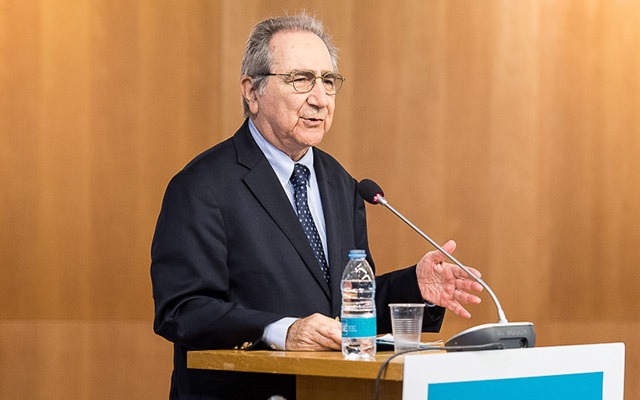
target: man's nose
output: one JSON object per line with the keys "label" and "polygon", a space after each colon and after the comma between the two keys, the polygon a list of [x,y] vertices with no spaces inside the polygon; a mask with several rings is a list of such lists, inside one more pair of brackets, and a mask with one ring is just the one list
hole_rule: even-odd
{"label": "man's nose", "polygon": [[[307,102],[311,105],[321,108],[327,107],[330,103],[331,99],[330,100],[330,95],[327,94],[321,77],[316,77],[316,83],[312,89],[308,94]],[[317,81],[319,78],[320,82]]]}

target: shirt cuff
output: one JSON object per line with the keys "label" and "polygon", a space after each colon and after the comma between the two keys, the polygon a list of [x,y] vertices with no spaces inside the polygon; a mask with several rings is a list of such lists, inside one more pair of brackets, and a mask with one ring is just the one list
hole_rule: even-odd
{"label": "shirt cuff", "polygon": [[286,340],[288,329],[299,318],[285,317],[266,326],[263,333],[262,340],[265,343],[273,350],[286,350]]}

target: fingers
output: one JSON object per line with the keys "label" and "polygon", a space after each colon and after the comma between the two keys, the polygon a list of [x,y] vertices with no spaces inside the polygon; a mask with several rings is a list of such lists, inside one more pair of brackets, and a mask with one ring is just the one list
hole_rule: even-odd
{"label": "fingers", "polygon": [[478,304],[481,300],[476,296],[470,294],[458,289],[455,289],[451,299],[446,306],[447,309],[453,312],[457,315],[463,318],[468,319],[471,317],[471,313],[467,309],[463,307],[461,303],[467,303]]}
{"label": "fingers", "polygon": [[[481,304],[481,298],[471,293],[475,292],[480,293],[484,287],[462,268],[450,262],[447,256],[439,251],[430,251],[418,263],[417,273],[418,281],[424,299],[445,307],[462,318],[471,318],[470,312],[464,308],[462,304]],[[449,255],[456,250],[456,241],[450,240],[441,246]],[[479,279],[482,273],[473,267],[466,267],[470,273]]]}
{"label": "fingers", "polygon": [[[484,289],[482,285],[470,277],[465,277],[459,276],[453,281],[454,287],[453,296],[453,300],[469,304],[477,304],[481,303],[481,298],[468,292],[480,292]],[[467,273],[463,275],[468,276]]]}
{"label": "fingers", "polygon": [[463,318],[467,319],[471,318],[471,316],[470,312],[465,309],[461,304],[457,302],[454,302],[449,306],[446,308],[453,312],[460,317]]}
{"label": "fingers", "polygon": [[450,254],[454,252],[457,246],[456,242],[454,240],[450,240],[445,243],[445,244],[441,246],[446,252]]}
{"label": "fingers", "polygon": [[482,285],[471,278],[459,277],[455,279],[454,284],[455,288],[460,289],[464,291],[471,291],[480,292],[484,289]]}
{"label": "fingers", "polygon": [[341,324],[335,320],[319,314],[313,314],[311,316],[298,320],[291,325],[287,334],[286,345],[286,350],[305,351],[339,350],[341,347]]}
{"label": "fingers", "polygon": [[481,302],[481,298],[475,295],[469,293],[460,289],[455,289],[453,295],[453,299],[458,302],[461,302],[469,304],[480,304]]}
{"label": "fingers", "polygon": [[[451,274],[457,278],[467,279],[471,281],[475,281],[474,278],[463,269],[458,266],[454,264],[448,263],[442,263],[443,269],[448,268],[451,272]],[[465,266],[470,272],[478,278],[481,278],[482,275],[480,271],[472,267]]]}
{"label": "fingers", "polygon": [[[480,271],[472,267],[467,266],[467,269],[477,277],[480,278],[482,275]],[[469,274],[464,273],[467,275]]]}
{"label": "fingers", "polygon": [[[446,307],[460,317],[467,319],[471,317],[470,312],[461,305],[463,304],[481,304],[481,298],[469,292],[480,292],[484,289],[481,284],[477,282],[467,274],[464,272],[453,280],[453,286],[454,288],[449,302]],[[449,264],[444,266],[444,268],[448,267],[457,269],[461,271],[461,269],[454,265]],[[475,274],[478,272],[478,278],[479,276],[479,272],[473,268],[469,268],[471,272]]]}

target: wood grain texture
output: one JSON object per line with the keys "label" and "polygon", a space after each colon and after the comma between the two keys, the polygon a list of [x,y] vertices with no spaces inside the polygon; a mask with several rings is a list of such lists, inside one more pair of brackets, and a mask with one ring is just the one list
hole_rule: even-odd
{"label": "wood grain texture", "polygon": [[[373,178],[384,187],[389,201],[439,242],[456,239],[458,259],[480,269],[500,298],[510,320],[534,320],[540,345],[622,341],[627,343],[626,399],[640,394],[640,351],[634,341],[640,333],[638,291],[640,277],[640,7],[637,1],[444,0],[391,2],[262,0],[116,1],[0,0],[0,264],[0,398],[124,398],[115,395],[151,385],[166,394],[171,360],[169,344],[147,332],[153,312],[149,274],[149,248],[164,189],[170,178],[196,154],[231,135],[242,122],[238,74],[244,43],[253,24],[264,17],[306,9],[324,20],[341,51],[340,70],[348,78],[338,98],[334,126],[320,147],[335,155],[356,178]],[[371,245],[380,273],[413,264],[430,247],[384,209],[368,208]],[[487,295],[469,322],[449,315],[439,338],[497,318]],[[80,367],[71,375],[61,375],[70,356]],[[21,356],[34,361],[29,368],[14,369]],[[67,337],[81,344],[82,352],[74,354]],[[119,351],[103,352],[110,340],[122,347]],[[117,363],[119,369],[104,375],[99,371]],[[157,367],[142,380],[135,373]],[[120,362],[130,350],[136,356],[129,362]]]}
{"label": "wood grain texture", "polygon": [[[299,376],[296,380],[297,384],[296,391],[297,398],[311,400],[323,400],[329,398],[333,400],[368,400],[374,398],[375,387],[370,380],[343,378],[335,378],[313,377]],[[389,400],[402,400],[402,382],[382,380],[379,384],[379,389],[378,398]]]}
{"label": "wood grain texture", "polygon": [[[378,352],[373,360],[361,361],[345,361],[341,352],[294,352],[258,350],[254,351],[232,350],[204,350],[200,351],[190,351],[187,355],[187,365],[191,368],[210,370],[241,371],[248,372],[273,373],[277,372],[282,374],[369,379],[375,379],[381,366],[387,358],[393,355],[393,351]],[[402,361],[392,360],[388,365],[381,379],[385,380],[402,381],[403,377]]]}
{"label": "wood grain texture", "polygon": [[149,320],[100,321],[96,320],[2,320],[0,324],[0,397],[8,399],[136,399],[159,399],[168,397],[171,368],[171,348],[165,340],[153,334]]}

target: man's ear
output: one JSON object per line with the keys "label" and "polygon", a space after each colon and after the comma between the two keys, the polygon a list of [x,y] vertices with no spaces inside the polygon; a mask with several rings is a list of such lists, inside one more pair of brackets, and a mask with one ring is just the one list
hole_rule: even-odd
{"label": "man's ear", "polygon": [[257,91],[255,89],[253,78],[244,75],[241,79],[241,92],[243,97],[248,104],[251,114],[257,114],[258,112]]}

